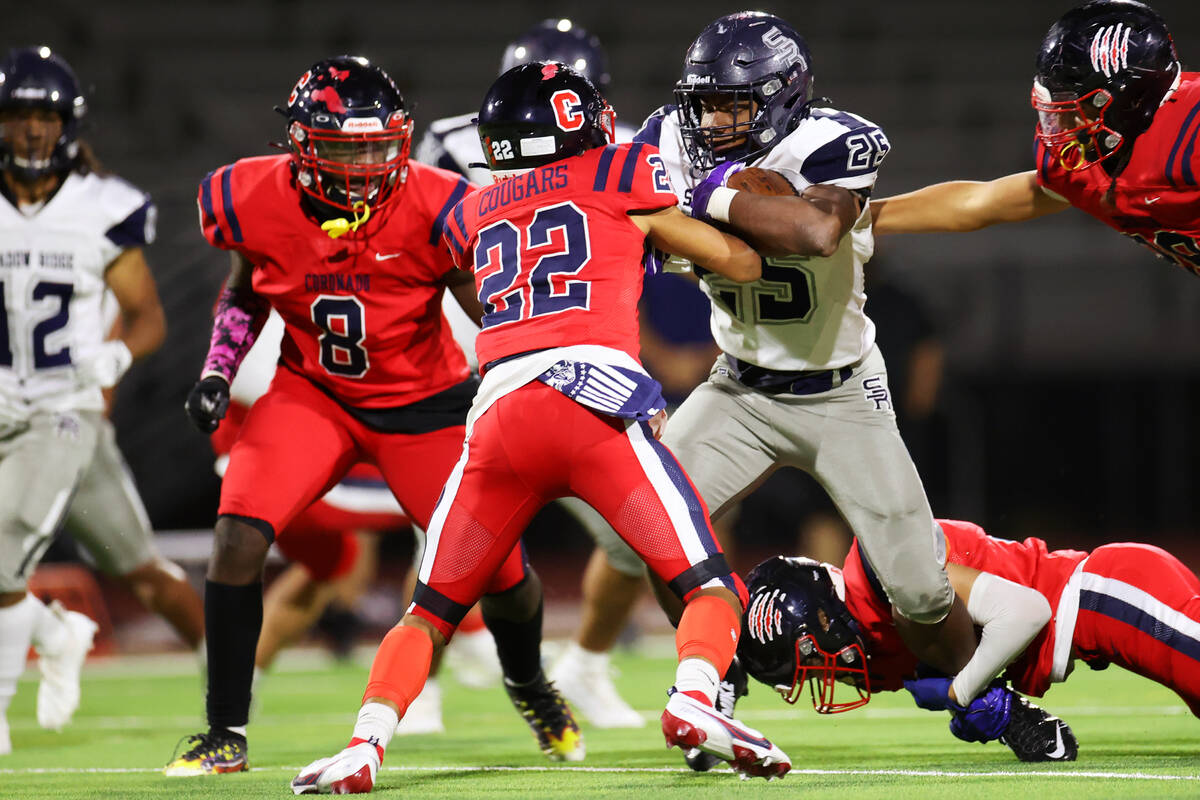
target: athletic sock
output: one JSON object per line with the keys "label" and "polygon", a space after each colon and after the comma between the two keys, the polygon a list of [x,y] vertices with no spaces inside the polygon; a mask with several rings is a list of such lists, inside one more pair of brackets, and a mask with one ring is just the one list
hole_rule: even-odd
{"label": "athletic sock", "polygon": [[396,704],[399,710],[397,717],[402,717],[409,706],[421,691],[429,675],[434,645],[428,634],[423,630],[414,626],[396,625],[390,630],[381,643],[373,660],[366,689],[363,696],[364,703],[371,698],[376,697],[388,700]]}
{"label": "athletic sock", "polygon": [[530,619],[520,622],[505,620],[483,612],[483,619],[495,641],[498,658],[505,678],[509,684],[515,686],[526,685],[537,679],[541,670],[541,655],[540,651],[544,602],[539,598],[537,609]]}
{"label": "athletic sock", "polygon": [[720,677],[715,668],[708,662],[701,658],[684,658],[677,666],[674,686],[676,690],[708,705],[715,705],[715,699],[720,681]]}
{"label": "athletic sock", "polygon": [[23,600],[11,606],[0,608],[0,718],[2,718],[17,688],[17,682],[24,669],[29,648],[32,641],[35,619],[41,602],[28,593]]}
{"label": "athletic sock", "polygon": [[387,748],[399,722],[399,715],[391,708],[381,703],[365,703],[360,709],[348,748],[361,743],[369,743],[375,745],[381,764]]}
{"label": "athletic sock", "polygon": [[243,730],[248,722],[256,647],[262,624],[262,582],[256,582],[242,587],[206,580],[204,601],[208,674],[206,705],[208,721],[212,729]]}

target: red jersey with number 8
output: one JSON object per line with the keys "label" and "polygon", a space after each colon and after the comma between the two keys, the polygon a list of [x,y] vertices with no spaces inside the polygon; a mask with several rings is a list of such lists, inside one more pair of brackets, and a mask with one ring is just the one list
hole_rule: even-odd
{"label": "red jersey with number 8", "polygon": [[630,212],[653,211],[675,206],[677,201],[656,147],[642,143],[627,143],[594,149],[517,175],[471,194],[456,206],[446,222],[445,238],[457,265],[475,273],[476,287],[485,311],[483,329],[475,344],[480,365],[525,352],[576,345],[600,345],[624,351],[636,359],[639,353],[637,307],[642,287],[645,235],[629,217]]}
{"label": "red jersey with number 8", "polygon": [[1035,139],[1038,182],[1077,207],[1156,252],[1160,256],[1200,276],[1200,102],[1200,73],[1184,73],[1176,90],[1160,105],[1149,128],[1135,139],[1130,160],[1114,180],[1100,164],[1071,172],[1063,166],[1057,154]]}
{"label": "red jersey with number 8", "polygon": [[280,352],[283,363],[325,389],[346,405],[364,408],[390,408],[411,404],[461,382],[470,375],[467,363],[441,310],[444,277],[455,266],[442,243],[443,224],[450,211],[472,187],[464,178],[448,171],[409,161],[407,180],[398,199],[356,231],[333,240],[306,211],[294,183],[288,155],[246,158],[215,170],[200,183],[198,202],[204,237],[214,246],[239,252],[254,265],[252,288],[278,311],[287,326]]}

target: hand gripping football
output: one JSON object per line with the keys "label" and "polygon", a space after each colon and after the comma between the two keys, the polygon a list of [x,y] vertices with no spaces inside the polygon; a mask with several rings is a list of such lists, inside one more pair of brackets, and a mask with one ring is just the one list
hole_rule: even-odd
{"label": "hand gripping football", "polygon": [[790,182],[780,173],[772,170],[753,167],[748,167],[730,175],[726,184],[729,188],[756,194],[778,196],[796,196],[797,192]]}

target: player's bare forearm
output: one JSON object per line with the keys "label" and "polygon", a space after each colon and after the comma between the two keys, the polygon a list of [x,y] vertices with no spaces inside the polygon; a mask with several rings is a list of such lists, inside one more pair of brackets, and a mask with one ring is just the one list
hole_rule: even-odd
{"label": "player's bare forearm", "polygon": [[676,206],[647,214],[633,214],[629,218],[643,230],[657,248],[685,259],[736,282],[750,282],[761,277],[761,257],[752,247],[738,237],[724,233],[705,223],[684,215]]}
{"label": "player's bare forearm", "polygon": [[967,232],[1002,223],[1023,221],[1066,209],[1069,204],[1046,193],[1039,185],[1034,171],[1027,171],[985,182],[971,181],[953,181],[931,185],[910,193],[870,201],[875,234],[946,232]]}
{"label": "player's bare forearm", "polygon": [[[852,226],[858,215],[856,200],[848,190],[831,186],[809,187],[804,196],[798,197],[767,196],[741,191],[734,196],[729,209],[729,220],[735,231],[750,240],[761,254],[769,256],[829,256],[836,252],[841,239]],[[811,197],[807,193],[816,189]]]}
{"label": "player's bare forearm", "polygon": [[157,350],[165,339],[166,329],[165,317],[153,278],[140,248],[131,248],[122,252],[108,267],[105,273],[106,284],[118,302],[119,315],[113,329],[113,338],[119,338],[129,350],[135,361]]}
{"label": "player's bare forearm", "polygon": [[453,269],[443,280],[449,290],[465,313],[474,324],[481,327],[484,311],[477,294],[474,278],[471,274],[459,269]]}

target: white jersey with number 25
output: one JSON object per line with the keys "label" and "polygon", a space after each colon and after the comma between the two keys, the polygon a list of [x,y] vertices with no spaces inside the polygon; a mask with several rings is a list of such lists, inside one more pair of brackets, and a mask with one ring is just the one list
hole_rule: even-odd
{"label": "white jersey with number 25", "polygon": [[[702,288],[712,301],[711,330],[719,346],[728,354],[761,367],[781,371],[826,370],[854,364],[870,351],[875,339],[874,325],[866,315],[863,267],[874,251],[870,212],[865,202],[861,214],[834,254],[828,257],[765,258],[760,280],[742,285],[701,270]],[[799,192],[814,184],[830,184],[853,190],[870,190],[890,146],[882,130],[862,117],[830,108],[813,108],[805,119],[764,156],[747,165],[781,172]],[[692,173],[679,130],[678,117],[673,106],[666,106],[649,117],[635,138],[657,145],[684,210],[689,211],[691,192],[703,176]]]}

